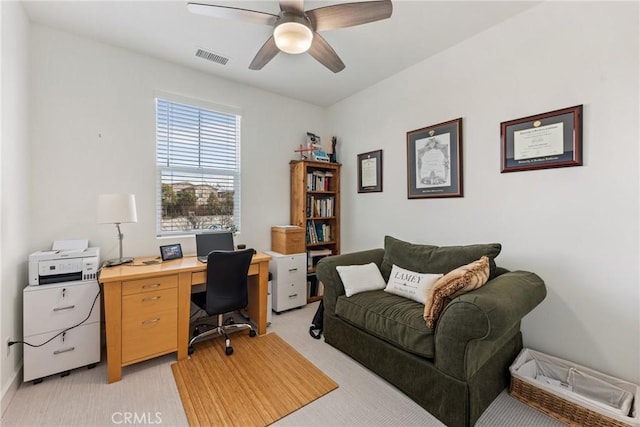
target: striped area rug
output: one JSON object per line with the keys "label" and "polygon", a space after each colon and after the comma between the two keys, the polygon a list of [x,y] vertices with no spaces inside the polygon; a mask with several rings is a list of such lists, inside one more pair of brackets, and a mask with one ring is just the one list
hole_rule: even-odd
{"label": "striped area rug", "polygon": [[235,352],[230,356],[225,356],[223,338],[213,338],[194,345],[195,350],[189,359],[177,362],[171,366],[176,383],[190,426],[266,426],[295,411],[338,387],[338,385],[275,333],[250,338],[245,330],[231,335],[231,341]]}

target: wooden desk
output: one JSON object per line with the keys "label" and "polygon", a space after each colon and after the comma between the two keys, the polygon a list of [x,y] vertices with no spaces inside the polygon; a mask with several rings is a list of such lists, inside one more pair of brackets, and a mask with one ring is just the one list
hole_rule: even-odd
{"label": "wooden desk", "polygon": [[[206,264],[202,263],[195,257],[188,257],[145,266],[142,262],[153,258],[136,258],[133,263],[102,269],[99,281],[103,287],[107,352],[107,377],[108,383],[119,381],[122,376],[122,367],[177,351],[177,360],[187,359],[189,335],[190,305],[191,286],[206,283]],[[263,253],[256,253],[253,258],[249,271],[249,305],[247,311],[252,321],[256,323],[258,335],[266,333],[266,322],[269,261],[271,257]]]}

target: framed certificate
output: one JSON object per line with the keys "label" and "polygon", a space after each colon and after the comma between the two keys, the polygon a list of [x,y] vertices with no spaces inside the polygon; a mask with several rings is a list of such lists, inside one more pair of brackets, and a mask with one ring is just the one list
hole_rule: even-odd
{"label": "framed certificate", "polygon": [[365,153],[358,154],[358,193],[382,192],[382,150],[378,150]]}
{"label": "framed certificate", "polygon": [[407,132],[407,190],[409,199],[423,198],[463,197],[462,176],[462,117],[443,123]]}
{"label": "framed certificate", "polygon": [[501,151],[502,155],[501,168],[502,173],[507,172],[582,165],[582,105],[576,106],[509,121],[501,122]]}

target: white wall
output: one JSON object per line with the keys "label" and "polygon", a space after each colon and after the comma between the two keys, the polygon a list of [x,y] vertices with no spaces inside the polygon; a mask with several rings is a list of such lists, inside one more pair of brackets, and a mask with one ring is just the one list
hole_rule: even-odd
{"label": "white wall", "polygon": [[97,194],[115,192],[129,192],[137,194],[138,224],[122,224],[125,256],[159,255],[158,245],[170,242],[181,242],[185,253],[195,253],[194,238],[157,240],[155,218],[155,114],[154,91],[158,90],[238,108],[242,110],[242,214],[241,233],[235,241],[260,250],[270,250],[270,226],[289,222],[289,160],[297,157],[294,151],[304,139],[307,131],[323,134],[325,129],[325,109],[231,82],[149,57],[95,42],[35,24],[32,29],[30,90],[32,125],[32,194],[34,206],[30,219],[32,225],[30,248],[35,250],[47,247],[55,239],[89,237],[91,244],[101,247],[103,259],[117,257],[118,249],[115,226],[96,224]]}
{"label": "white wall", "polygon": [[[382,246],[385,233],[413,242],[442,245],[499,242],[504,246],[497,263],[507,268],[535,271],[547,282],[548,298],[523,320],[524,345],[639,383],[640,371],[638,159],[639,123],[639,17],[638,2],[547,2],[329,108],[332,133],[339,136],[338,153],[343,166],[342,252]],[[500,174],[500,122],[580,104],[584,104],[584,166]],[[407,200],[406,190],[406,132],[457,118],[463,117],[464,198]],[[361,194],[356,193],[356,154],[383,148],[383,193]]]}
{"label": "white wall", "polygon": [[14,345],[7,356],[6,337],[19,341],[22,336],[22,290],[26,281],[26,261],[28,253],[28,242],[26,237],[29,233],[28,213],[29,209],[29,174],[28,105],[27,101],[28,81],[28,22],[20,2],[0,2],[1,47],[0,52],[1,73],[1,99],[0,182],[0,312],[1,348],[0,352],[2,411],[22,378],[17,378],[22,362],[22,350],[20,345]]}

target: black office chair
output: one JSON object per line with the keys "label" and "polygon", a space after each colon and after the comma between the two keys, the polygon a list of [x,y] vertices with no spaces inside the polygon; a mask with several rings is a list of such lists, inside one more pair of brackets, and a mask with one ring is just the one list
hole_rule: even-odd
{"label": "black office chair", "polygon": [[[216,326],[206,323],[207,320],[195,322],[193,335],[189,343],[188,353],[193,354],[193,343],[201,338],[215,334],[223,335],[225,339],[225,354],[230,355],[234,352],[227,332],[249,328],[249,337],[253,337],[257,334],[249,323],[232,323],[225,323],[224,318],[225,314],[246,308],[248,301],[248,272],[254,252],[253,248],[236,251],[214,251],[208,254],[206,292],[192,295],[192,301],[205,310],[210,317],[216,316],[217,320]],[[213,328],[205,331],[201,331],[206,325]]]}

